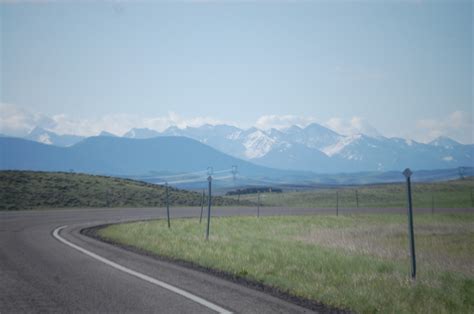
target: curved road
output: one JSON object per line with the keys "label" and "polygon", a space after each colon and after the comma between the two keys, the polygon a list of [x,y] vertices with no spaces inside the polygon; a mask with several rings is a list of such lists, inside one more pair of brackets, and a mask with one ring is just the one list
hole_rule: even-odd
{"label": "curved road", "polygon": [[[211,313],[227,311],[238,313],[301,313],[310,311],[258,291],[203,273],[121,249],[85,236],[79,233],[82,228],[99,224],[139,219],[164,218],[165,209],[152,209],[94,209],[0,212],[0,313],[24,312],[145,312],[188,313]],[[232,208],[214,210],[213,215],[227,215],[254,214],[256,209]],[[173,217],[197,216],[200,210],[196,208],[172,208]],[[289,210],[281,209],[265,210],[274,214],[286,214]],[[171,290],[152,282],[148,278],[172,286]],[[110,263],[140,274],[138,276],[114,267]],[[54,237],[53,231],[62,226],[68,226],[57,232],[58,237]],[[95,255],[111,263],[99,260],[91,255]],[[308,211],[300,210],[302,214]]]}
{"label": "curved road", "polygon": [[[310,311],[267,294],[200,272],[138,254],[101,242],[80,234],[82,228],[105,223],[165,217],[165,210],[159,208],[137,209],[81,209],[5,212],[0,212],[0,313],[35,312],[138,312],[199,313],[231,312],[240,313],[301,313]],[[261,208],[261,214],[269,215],[284,214],[334,213],[334,209],[321,210],[305,209]],[[212,215],[256,215],[255,208],[215,208]],[[172,217],[190,217],[199,215],[199,208],[172,208]],[[377,210],[373,209],[339,210],[343,212],[405,212],[404,209]],[[468,209],[450,210],[441,211],[472,211]],[[428,208],[416,211],[429,212]]]}

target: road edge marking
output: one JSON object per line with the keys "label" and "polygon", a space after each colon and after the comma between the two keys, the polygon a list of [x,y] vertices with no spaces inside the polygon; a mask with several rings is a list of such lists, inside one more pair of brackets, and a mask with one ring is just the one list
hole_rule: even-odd
{"label": "road edge marking", "polygon": [[173,292],[191,300],[208,308],[219,313],[226,314],[231,314],[233,313],[219,306],[193,294],[164,282],[144,274],[138,272],[116,263],[87,250],[75,244],[70,242],[59,235],[59,232],[67,227],[67,225],[54,229],[53,233],[53,237],[65,244],[95,259],[116,269],[148,282]]}

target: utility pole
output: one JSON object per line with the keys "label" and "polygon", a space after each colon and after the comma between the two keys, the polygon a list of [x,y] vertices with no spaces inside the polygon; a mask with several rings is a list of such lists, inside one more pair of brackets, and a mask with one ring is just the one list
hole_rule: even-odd
{"label": "utility pole", "polygon": [[406,178],[407,188],[407,194],[408,216],[408,227],[410,242],[411,264],[411,275],[412,279],[416,279],[416,267],[415,244],[414,240],[413,221],[413,214],[412,203],[411,186],[411,182],[410,178],[412,174],[411,170],[408,168],[404,170],[403,174]]}
{"label": "utility pole", "polygon": [[[232,169],[231,172],[233,176],[233,183],[235,189],[236,187],[236,176],[238,172],[238,166],[236,165],[232,165]],[[238,201],[237,199],[239,206],[240,204],[240,191],[238,191]]]}
{"label": "utility pole", "polygon": [[206,241],[208,240],[209,236],[210,223],[211,213],[211,191],[212,181],[212,177],[210,174],[208,177],[208,213],[207,222],[206,237]]}
{"label": "utility pole", "polygon": [[235,188],[236,176],[238,172],[238,166],[236,165],[232,165],[232,169],[231,172],[233,176],[233,180],[234,186]]}
{"label": "utility pole", "polygon": [[464,175],[465,177],[465,167],[459,167],[458,169],[458,173],[460,177],[461,180],[464,180],[465,179]]}
{"label": "utility pole", "polygon": [[336,216],[338,216],[339,201],[338,192],[337,190],[336,192]]}
{"label": "utility pole", "polygon": [[168,228],[170,228],[170,220],[169,203],[169,191],[168,182],[165,183],[166,189],[166,200],[167,214],[167,218]]}

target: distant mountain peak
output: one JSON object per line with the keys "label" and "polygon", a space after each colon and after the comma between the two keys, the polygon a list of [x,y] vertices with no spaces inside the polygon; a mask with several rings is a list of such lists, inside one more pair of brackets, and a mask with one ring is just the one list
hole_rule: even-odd
{"label": "distant mountain peak", "polygon": [[300,131],[304,129],[297,125],[290,125],[292,126],[283,129],[284,132],[296,131]]}
{"label": "distant mountain peak", "polygon": [[147,128],[133,128],[123,135],[123,137],[127,138],[131,138],[142,139],[155,137],[160,135],[161,134],[157,131]]}
{"label": "distant mountain peak", "polygon": [[313,122],[305,127],[304,129],[308,131],[310,130],[315,131],[325,132],[332,133],[336,135],[340,135],[338,133],[332,130],[317,123]]}
{"label": "distant mountain peak", "polygon": [[183,129],[180,128],[175,125],[173,125],[164,130],[163,133],[167,135],[179,135],[179,131],[180,133]]}
{"label": "distant mountain peak", "polygon": [[348,146],[355,142],[360,141],[358,140],[362,139],[362,135],[358,134],[354,135],[353,135],[341,138],[339,141],[322,149],[322,152],[326,154],[327,156],[331,157],[334,155],[338,154],[342,151]]}
{"label": "distant mountain peak", "polygon": [[31,139],[44,144],[52,145],[53,143],[52,139],[55,135],[54,133],[47,130],[41,127],[37,126],[36,127],[32,129],[29,133],[27,137],[29,139]]}
{"label": "distant mountain peak", "polygon": [[213,129],[218,126],[216,125],[212,125],[207,123],[203,125],[199,128],[208,129]]}
{"label": "distant mountain peak", "polygon": [[83,137],[75,135],[69,135],[65,134],[63,135],[59,135],[51,131],[38,126],[34,127],[25,138],[30,140],[45,144],[65,147],[73,145],[83,139]]}
{"label": "distant mountain peak", "polygon": [[246,139],[243,144],[246,149],[245,152],[245,156],[250,159],[254,158],[258,158],[263,156],[269,152],[276,141],[272,138],[267,135],[264,131],[254,128],[247,134]]}
{"label": "distant mountain peak", "polygon": [[37,126],[36,126],[27,134],[31,135],[40,134],[47,132],[51,132],[41,127]]}
{"label": "distant mountain peak", "polygon": [[118,136],[114,134],[106,131],[102,131],[98,136],[103,137],[116,137]]}
{"label": "distant mountain peak", "polygon": [[434,146],[438,146],[446,148],[452,148],[461,145],[460,143],[448,137],[444,136],[440,136],[427,144]]}

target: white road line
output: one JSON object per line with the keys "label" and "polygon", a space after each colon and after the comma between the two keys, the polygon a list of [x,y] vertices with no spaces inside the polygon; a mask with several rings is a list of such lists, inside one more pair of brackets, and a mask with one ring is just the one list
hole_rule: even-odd
{"label": "white road line", "polygon": [[59,235],[59,232],[68,226],[63,226],[56,228],[53,232],[53,236],[60,241],[65,244],[87,255],[112,267],[148,282],[169,290],[204,306],[219,313],[231,314],[231,312],[204,299],[194,295],[188,292],[156,279],[123,266],[116,263],[98,255],[83,248],[66,240]]}

